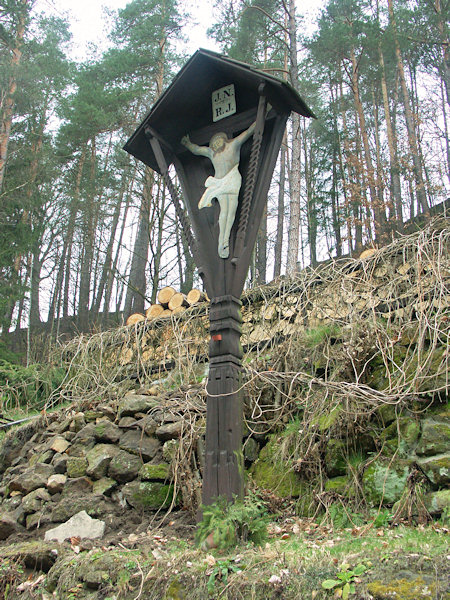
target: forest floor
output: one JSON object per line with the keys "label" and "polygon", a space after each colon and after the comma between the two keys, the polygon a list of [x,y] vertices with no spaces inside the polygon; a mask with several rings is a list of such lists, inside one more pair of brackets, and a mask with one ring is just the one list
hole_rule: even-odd
{"label": "forest floor", "polygon": [[287,508],[270,517],[268,540],[261,546],[242,544],[228,551],[198,548],[194,541],[195,523],[189,513],[181,511],[172,512],[160,520],[145,515],[117,523],[101,541],[72,539],[62,544],[42,541],[42,537],[19,535],[0,546],[0,598],[75,600],[79,599],[128,600],[147,599],[151,600],[256,599],[317,600],[331,598],[419,600],[424,599],[448,600],[450,596],[449,586],[450,558],[448,551],[448,529],[440,522],[423,525],[390,527],[386,524],[376,527],[377,523],[340,529],[334,528],[332,523],[300,519]]}

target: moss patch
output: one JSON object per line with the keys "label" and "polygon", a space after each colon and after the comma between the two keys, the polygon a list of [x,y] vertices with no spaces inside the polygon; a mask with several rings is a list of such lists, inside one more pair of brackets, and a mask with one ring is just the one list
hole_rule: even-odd
{"label": "moss patch", "polygon": [[136,509],[152,510],[156,510],[160,508],[167,508],[172,502],[174,491],[174,485],[166,485],[160,482],[134,481],[124,486],[123,493],[128,503]]}
{"label": "moss patch", "polygon": [[256,484],[260,487],[265,489],[269,489],[282,498],[296,498],[300,496],[303,490],[302,482],[296,473],[289,469],[289,466],[277,456],[277,452],[279,445],[277,436],[271,436],[269,442],[261,451],[257,460],[251,468],[250,472]]}
{"label": "moss patch", "polygon": [[369,591],[375,600],[429,600],[435,598],[436,586],[434,582],[426,582],[422,577],[418,577],[411,580],[407,579],[400,579],[391,581],[387,583],[382,581],[374,581],[367,586]]}
{"label": "moss patch", "polygon": [[168,479],[170,471],[170,466],[166,463],[160,463],[158,464],[144,464],[139,471],[139,475],[142,480],[157,480],[164,481]]}
{"label": "moss patch", "polygon": [[365,471],[363,477],[363,484],[366,497],[373,506],[378,506],[381,504],[391,505],[400,499],[405,488],[409,470],[408,466],[399,461],[393,462],[380,459],[370,465]]}

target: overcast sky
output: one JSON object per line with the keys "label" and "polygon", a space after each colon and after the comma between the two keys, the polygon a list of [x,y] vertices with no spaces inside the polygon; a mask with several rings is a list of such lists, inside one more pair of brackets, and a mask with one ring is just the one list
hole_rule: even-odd
{"label": "overcast sky", "polygon": [[[93,53],[89,45],[93,43],[100,49],[104,48],[105,32],[109,30],[103,8],[107,7],[114,10],[124,7],[131,0],[75,0],[36,0],[35,10],[64,16],[69,18],[73,35],[72,59],[83,60]],[[186,30],[187,43],[182,46],[192,53],[201,47],[213,50],[219,50],[215,45],[214,41],[207,37],[206,32],[209,26],[214,22],[212,4],[211,0],[181,0],[180,4],[191,16],[193,22],[190,28]],[[306,23],[311,24],[318,13],[319,8],[324,5],[325,0],[308,0],[308,7],[305,9],[305,2],[297,1],[297,14],[304,15]]]}

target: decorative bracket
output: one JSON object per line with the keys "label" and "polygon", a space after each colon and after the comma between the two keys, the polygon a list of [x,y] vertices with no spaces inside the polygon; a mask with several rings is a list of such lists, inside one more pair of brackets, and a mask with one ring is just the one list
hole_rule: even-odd
{"label": "decorative bracket", "polygon": [[198,250],[197,243],[193,234],[184,209],[182,207],[179,195],[170,177],[167,163],[161,147],[161,142],[173,153],[172,148],[164,142],[155,130],[146,126],[145,134],[152,148],[165,184],[168,189],[172,199],[177,217],[181,225],[183,235],[193,255],[195,261],[198,266],[198,271],[203,280],[205,276],[205,270],[201,265],[201,255]]}

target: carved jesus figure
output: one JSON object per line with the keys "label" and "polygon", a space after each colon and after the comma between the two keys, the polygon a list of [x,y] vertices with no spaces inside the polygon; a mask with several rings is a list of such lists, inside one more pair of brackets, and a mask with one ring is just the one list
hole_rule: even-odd
{"label": "carved jesus figure", "polygon": [[216,198],[220,205],[218,254],[222,258],[229,258],[229,242],[230,234],[235,218],[242,179],[238,169],[240,158],[240,149],[244,142],[253,134],[255,127],[255,122],[249,128],[233,139],[229,139],[226,133],[220,132],[212,136],[208,146],[199,146],[191,142],[187,134],[180,142],[194,154],[207,157],[211,160],[216,174],[207,178],[205,182],[206,189],[198,204],[199,209],[211,206],[212,199]]}

